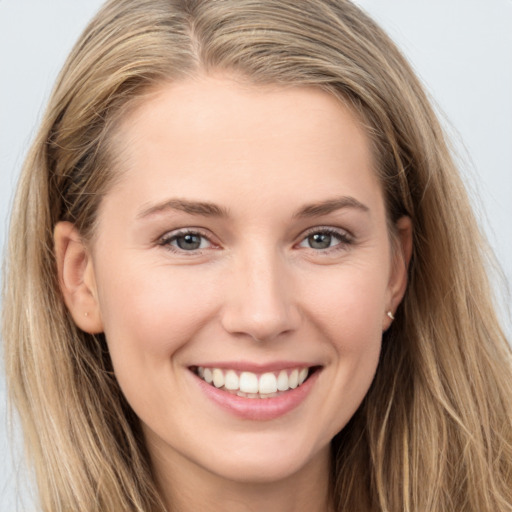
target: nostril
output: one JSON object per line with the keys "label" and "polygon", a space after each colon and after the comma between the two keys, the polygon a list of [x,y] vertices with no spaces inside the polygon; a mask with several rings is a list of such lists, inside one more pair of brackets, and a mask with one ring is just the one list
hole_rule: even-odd
{"label": "nostril", "polygon": [[273,340],[291,333],[297,329],[300,323],[300,317],[297,312],[292,311],[292,307],[280,307],[270,308],[265,311],[257,311],[257,307],[247,305],[239,304],[233,306],[232,309],[224,311],[221,321],[225,330],[231,334],[240,337],[246,337],[250,338],[254,341],[261,343]]}

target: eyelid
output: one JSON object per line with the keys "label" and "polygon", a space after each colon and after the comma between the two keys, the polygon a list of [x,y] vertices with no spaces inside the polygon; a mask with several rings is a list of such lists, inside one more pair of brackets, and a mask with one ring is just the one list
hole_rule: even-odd
{"label": "eyelid", "polygon": [[[203,229],[194,227],[186,227],[168,231],[164,234],[158,237],[156,241],[156,245],[160,246],[172,252],[191,256],[201,254],[203,251],[220,247],[216,243],[212,241],[212,235]],[[197,235],[207,240],[210,246],[206,248],[198,249],[187,251],[171,245],[171,242],[182,236],[186,236],[187,235]]]}
{"label": "eyelid", "polygon": [[347,229],[333,226],[325,225],[315,226],[307,229],[299,236],[303,239],[311,235],[319,232],[324,233],[328,233],[333,234],[353,240],[355,238],[353,234]]}
{"label": "eyelid", "polygon": [[[155,240],[155,245],[160,246],[172,252],[190,256],[202,254],[205,250],[217,249],[221,246],[212,240],[213,236],[209,231],[196,227],[185,227],[172,230],[166,232]],[[318,233],[325,233],[338,238],[339,243],[331,247],[324,249],[318,249],[308,248],[316,253],[327,253],[333,251],[346,249],[350,245],[354,243],[355,239],[354,235],[344,228],[320,225],[312,227],[301,233],[298,242],[294,245],[299,247],[309,236]],[[200,248],[187,251],[171,245],[171,242],[182,236],[190,234],[200,236],[208,241],[209,247],[200,249]]]}
{"label": "eyelid", "polygon": [[334,246],[322,250],[310,248],[308,248],[316,252],[323,253],[343,249],[354,243],[355,239],[354,235],[345,229],[331,226],[317,226],[310,228],[301,234],[297,245],[299,246],[310,236],[317,233],[325,233],[336,237],[341,241]]}

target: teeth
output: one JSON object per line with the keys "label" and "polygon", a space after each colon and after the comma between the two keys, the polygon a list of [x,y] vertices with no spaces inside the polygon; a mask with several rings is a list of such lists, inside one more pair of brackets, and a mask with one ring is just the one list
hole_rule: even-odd
{"label": "teeth", "polygon": [[223,386],[224,386],[224,375],[222,371],[222,370],[216,368],[216,369],[213,370],[213,383],[215,387],[219,388]]}
{"label": "teeth", "polygon": [[288,382],[288,375],[286,371],[282,370],[279,374],[277,381],[277,389],[280,391],[285,391],[289,389]]}
{"label": "teeth", "polygon": [[289,387],[293,389],[295,389],[298,385],[298,373],[299,373],[297,369],[294,369],[290,375],[289,378]]}
{"label": "teeth", "polygon": [[231,390],[236,390],[240,389],[239,386],[239,378],[237,374],[232,370],[230,370],[226,373],[225,380],[225,384],[226,389]]}
{"label": "teeth", "polygon": [[202,377],[207,383],[211,384],[213,381],[213,377],[212,372],[209,368],[205,368],[203,373],[203,377]]}
{"label": "teeth", "polygon": [[273,393],[277,392],[277,379],[273,373],[266,373],[260,376],[259,383],[259,394],[266,394]]}
{"label": "teeth", "polygon": [[211,368],[197,367],[197,375],[208,383],[218,388],[223,388],[232,392],[242,397],[251,398],[271,398],[277,396],[279,392],[282,392],[294,389],[303,384],[309,374],[309,368],[297,368],[289,370],[282,370],[278,373],[268,372],[259,375],[255,373],[246,371],[239,374],[233,370],[225,370],[218,368]]}
{"label": "teeth", "polygon": [[247,393],[258,393],[259,391],[258,379],[257,375],[251,372],[242,372],[240,376],[239,387],[240,391]]}

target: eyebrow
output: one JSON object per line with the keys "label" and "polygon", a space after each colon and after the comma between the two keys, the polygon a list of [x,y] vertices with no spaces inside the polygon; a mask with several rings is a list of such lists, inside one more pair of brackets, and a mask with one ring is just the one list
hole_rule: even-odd
{"label": "eyebrow", "polygon": [[303,207],[296,212],[294,216],[296,218],[304,218],[320,216],[329,214],[341,209],[351,208],[359,210],[366,213],[370,211],[369,207],[365,205],[355,198],[350,196],[344,196],[336,198],[330,199],[316,203],[310,204]]}
{"label": "eyebrow", "polygon": [[181,211],[188,214],[209,217],[227,217],[229,212],[225,209],[213,203],[208,202],[184,200],[185,199],[170,199],[144,209],[137,215],[138,220],[157,214],[162,213],[168,210],[174,210]]}
{"label": "eyebrow", "polygon": [[[173,198],[143,209],[137,216],[138,219],[142,219],[171,210],[181,211],[188,214],[209,217],[214,217],[225,218],[229,216],[228,210],[213,203],[200,201],[195,201]],[[299,209],[293,216],[295,218],[306,218],[327,215],[341,209],[351,208],[359,210],[363,212],[369,212],[369,208],[358,200],[350,196],[340,197],[306,205]]]}

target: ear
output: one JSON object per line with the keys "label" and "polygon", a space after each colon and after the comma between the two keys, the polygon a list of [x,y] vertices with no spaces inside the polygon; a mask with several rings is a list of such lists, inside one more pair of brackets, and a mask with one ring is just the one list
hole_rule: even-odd
{"label": "ear", "polygon": [[395,227],[396,231],[396,238],[393,243],[392,266],[388,288],[389,296],[387,308],[384,313],[383,328],[385,331],[391,325],[392,319],[388,315],[389,311],[393,316],[403,298],[407,287],[407,277],[410,260],[412,255],[413,237],[412,221],[409,216],[404,216],[397,220]]}
{"label": "ear", "polygon": [[103,332],[103,328],[98,301],[94,270],[91,256],[82,238],[72,223],[63,221],[56,224],[54,231],[54,242],[59,284],[65,303],[76,325],[82,330],[91,334]]}

